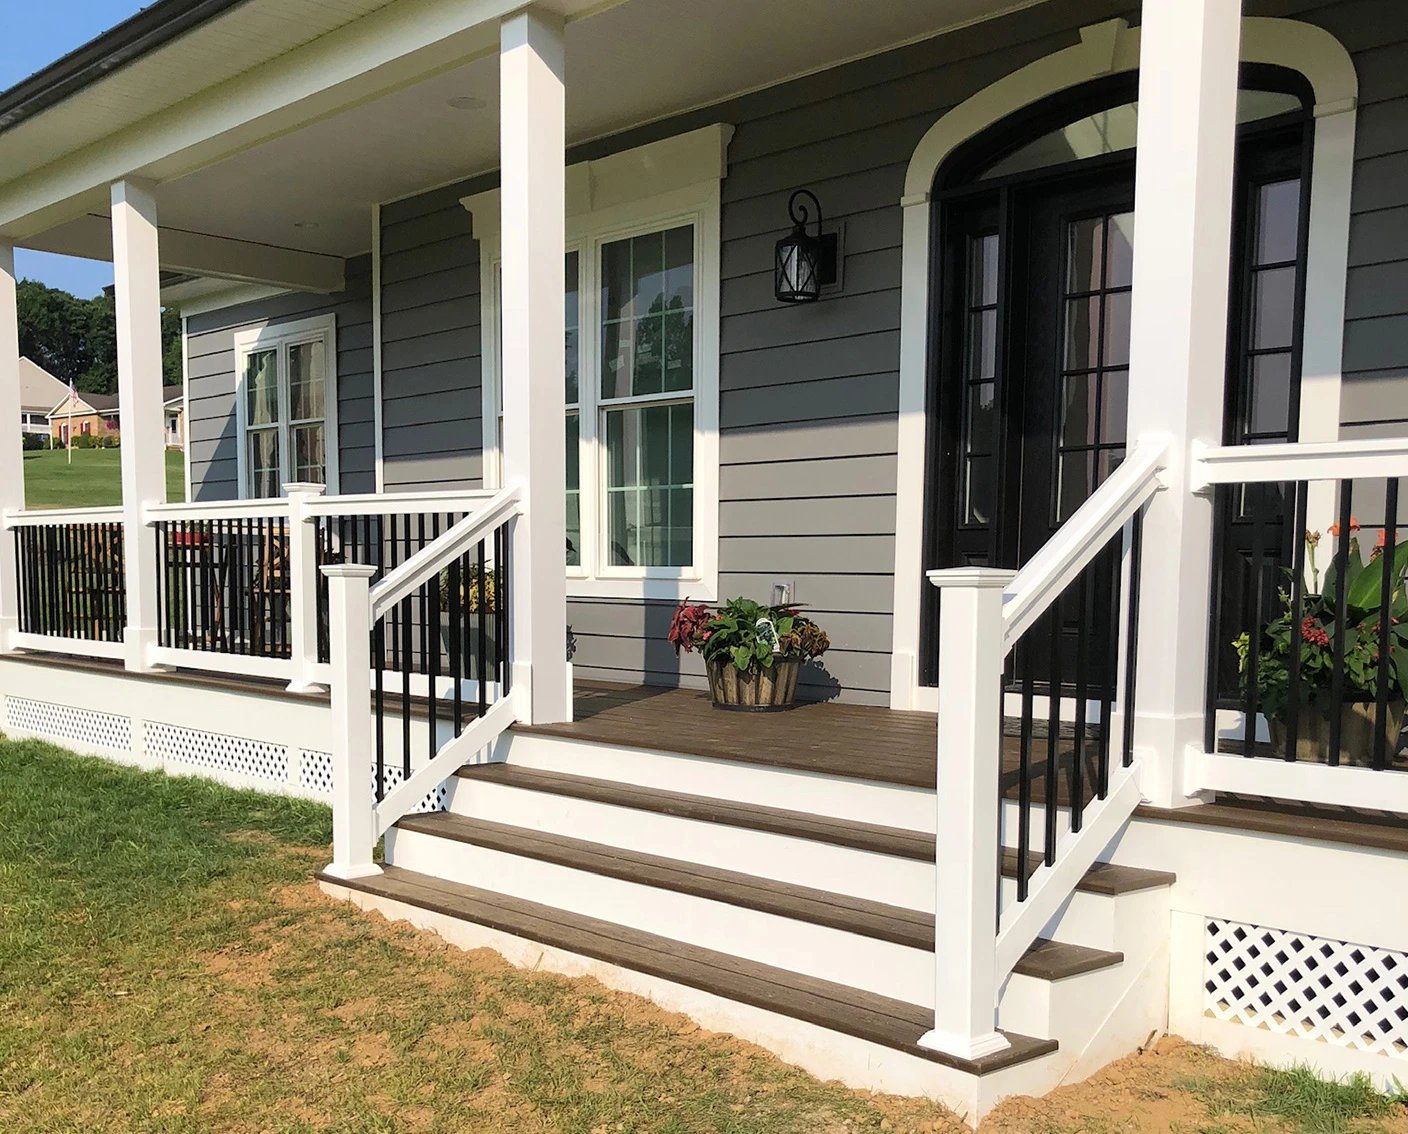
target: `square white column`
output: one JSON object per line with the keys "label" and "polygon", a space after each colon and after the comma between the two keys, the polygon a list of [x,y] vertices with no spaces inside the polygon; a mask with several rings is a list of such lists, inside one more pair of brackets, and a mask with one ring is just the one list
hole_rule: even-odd
{"label": "square white column", "polygon": [[[13,246],[0,242],[0,511],[24,509],[25,496],[21,422],[22,402],[20,383],[16,280]],[[14,539],[10,533],[5,533],[0,545],[0,652],[9,649],[12,635],[18,628],[18,585]]]}
{"label": "square white column", "polygon": [[523,513],[513,525],[511,541],[511,654],[520,714],[534,724],[570,720],[571,699],[566,658],[565,472],[565,318],[563,288],[565,245],[565,102],[562,17],[532,7],[505,19],[501,26],[502,299],[503,447],[504,484],[520,489]]}
{"label": "square white column", "polygon": [[1194,440],[1218,445],[1222,439],[1241,10],[1239,0],[1144,0],[1142,7],[1129,411],[1129,437],[1162,433],[1171,437],[1165,490],[1152,498],[1144,524],[1136,704],[1135,744],[1144,770],[1143,791],[1156,805],[1186,805],[1181,778],[1184,752],[1203,746],[1210,603],[1212,500],[1189,492],[1187,459]]}
{"label": "square white column", "polygon": [[165,461],[161,324],[157,219],[153,185],[129,179],[112,185],[112,234],[121,438],[121,468],[127,596],[126,662],[128,670],[150,669],[149,650],[157,641],[158,561],[154,536],[144,525],[144,508],[165,502]]}

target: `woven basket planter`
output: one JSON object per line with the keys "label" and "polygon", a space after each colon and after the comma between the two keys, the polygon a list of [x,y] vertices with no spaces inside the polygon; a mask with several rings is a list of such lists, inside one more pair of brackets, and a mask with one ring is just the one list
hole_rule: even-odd
{"label": "woven basket planter", "polygon": [[[1373,703],[1350,702],[1342,709],[1339,762],[1343,765],[1369,766],[1372,762],[1376,736],[1375,707]],[[1297,761],[1328,763],[1330,745],[1330,730],[1328,718],[1306,710],[1299,719],[1295,757]],[[1390,764],[1396,761],[1404,711],[1403,701],[1388,702],[1382,728],[1386,738],[1386,751]],[[1282,720],[1270,720],[1269,731],[1274,749],[1281,755],[1287,755],[1287,728]]]}
{"label": "woven basket planter", "polygon": [[776,660],[771,668],[754,667],[742,672],[730,663],[718,661],[708,664],[708,678],[712,700],[716,708],[734,711],[761,712],[786,710],[794,705],[798,678],[802,662],[797,659]]}

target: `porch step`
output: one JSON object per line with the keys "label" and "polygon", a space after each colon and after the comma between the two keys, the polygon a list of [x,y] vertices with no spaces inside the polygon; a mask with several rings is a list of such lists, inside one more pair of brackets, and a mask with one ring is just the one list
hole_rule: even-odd
{"label": "porch step", "polygon": [[976,1060],[963,1060],[920,1047],[917,1041],[933,1024],[932,1010],[784,970],[519,898],[514,898],[392,866],[379,875],[350,881],[319,875],[321,881],[478,925],[688,987],[900,1051],[978,1077],[1056,1052],[1058,1043],[1005,1032],[1010,1048]]}
{"label": "porch step", "polygon": [[[479,847],[822,926],[931,953],[934,946],[934,917],[904,908],[581,840],[447,813],[435,813],[404,818],[396,825],[400,829]],[[1015,973],[1043,980],[1060,980],[1122,963],[1122,953],[1040,939],[1017,964]]]}
{"label": "porch step", "polygon": [[[671,817],[721,825],[880,854],[931,864],[935,856],[935,838],[922,832],[657,789],[619,782],[523,767],[508,763],[487,763],[462,767],[456,774],[461,779],[614,806],[624,807]],[[1167,872],[1098,863],[1077,883],[1078,890],[1110,896],[1170,885],[1175,877]],[[1003,872],[1009,876],[1017,875],[1017,855],[1009,849],[1003,856]],[[1041,860],[1038,854],[1030,856],[1033,867]]]}

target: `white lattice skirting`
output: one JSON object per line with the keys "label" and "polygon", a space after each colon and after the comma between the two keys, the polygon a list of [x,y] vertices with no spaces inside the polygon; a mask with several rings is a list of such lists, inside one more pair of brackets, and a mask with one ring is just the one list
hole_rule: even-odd
{"label": "white lattice skirting", "polygon": [[151,721],[145,723],[145,742],[148,755],[163,762],[197,767],[213,772],[283,784],[288,782],[289,760],[287,747],[269,742],[186,728]]}
{"label": "white lattice skirting", "polygon": [[82,746],[110,750],[117,753],[128,753],[132,745],[132,721],[128,717],[11,696],[5,699],[7,724],[10,728]]}
{"label": "white lattice skirting", "polygon": [[1206,920],[1205,1011],[1208,1016],[1285,1035],[1408,1060],[1408,953],[1231,921]]}

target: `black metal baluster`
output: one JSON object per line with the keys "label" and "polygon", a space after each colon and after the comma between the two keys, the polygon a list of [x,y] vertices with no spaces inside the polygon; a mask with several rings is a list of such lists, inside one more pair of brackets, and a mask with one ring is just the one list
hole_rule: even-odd
{"label": "black metal baluster", "polygon": [[1104,661],[1105,675],[1100,687],[1100,729],[1098,746],[1096,796],[1103,800],[1108,796],[1110,777],[1111,749],[1113,738],[1111,718],[1116,689],[1119,650],[1118,635],[1120,604],[1120,564],[1117,543],[1106,546],[1091,563],[1103,585],[1103,594],[1107,595],[1107,601],[1097,608],[1098,640]]}
{"label": "black metal baluster", "polygon": [[512,600],[512,574],[511,549],[507,527],[502,525],[494,531],[495,557],[495,593],[494,616],[496,621],[495,664],[499,679],[499,696],[507,696],[512,685],[512,651],[511,647],[509,611]]}
{"label": "black metal baluster", "polygon": [[1019,733],[1018,800],[1017,901],[1025,901],[1029,890],[1032,794],[1031,756],[1033,725],[1034,679],[1034,651],[1029,646],[1021,652],[1022,683],[1020,728]]}
{"label": "black metal baluster", "polygon": [[1342,734],[1342,714],[1344,703],[1347,608],[1346,602],[1349,546],[1351,540],[1352,506],[1352,480],[1340,481],[1339,534],[1334,559],[1336,566],[1335,607],[1335,629],[1329,713],[1329,749],[1328,758],[1330,766],[1339,766]]}
{"label": "black metal baluster", "polygon": [[1059,763],[1061,684],[1060,667],[1061,641],[1063,628],[1060,615],[1061,599],[1059,595],[1049,608],[1048,619],[1050,623],[1047,738],[1045,768],[1044,857],[1047,866],[1054,865],[1056,857],[1057,822],[1059,801]]}
{"label": "black metal baluster", "polygon": [[1143,509],[1136,511],[1130,519],[1128,590],[1126,632],[1125,680],[1123,711],[1122,766],[1128,768],[1133,764],[1138,647],[1138,631],[1142,568],[1142,537]]}
{"label": "black metal baluster", "polygon": [[449,667],[452,685],[453,711],[453,736],[458,737],[463,730],[463,693],[462,684],[464,677],[463,652],[464,615],[465,607],[463,592],[462,556],[457,556],[448,566],[448,635]]}
{"label": "black metal baluster", "polygon": [[1373,767],[1378,771],[1387,768],[1391,755],[1396,755],[1398,736],[1393,736],[1394,753],[1389,752],[1388,716],[1389,666],[1393,642],[1393,598],[1396,587],[1395,569],[1399,484],[1398,477],[1387,478],[1385,489],[1385,513],[1383,527],[1383,547],[1380,555],[1382,576],[1379,609],[1379,652],[1375,702]]}
{"label": "black metal baluster", "polygon": [[375,798],[379,802],[384,798],[385,770],[385,665],[385,618],[377,620],[374,624],[372,650],[374,657],[373,667],[375,711]]}
{"label": "black metal baluster", "polygon": [[1252,538],[1249,614],[1246,631],[1248,639],[1243,707],[1244,717],[1243,736],[1244,758],[1255,757],[1256,723],[1259,701],[1259,673],[1262,630],[1266,623],[1263,603],[1265,562],[1266,485],[1247,485],[1247,495],[1251,502]]}
{"label": "black metal baluster", "polygon": [[1076,583],[1076,615],[1077,627],[1076,656],[1075,719],[1073,729],[1072,767],[1070,776],[1071,794],[1071,825],[1073,833],[1081,831],[1083,824],[1085,784],[1086,737],[1088,725],[1090,629],[1088,622],[1094,584],[1094,572],[1087,566]]}
{"label": "black metal baluster", "polygon": [[1300,680],[1306,546],[1305,540],[1308,518],[1308,482],[1293,482],[1294,501],[1292,529],[1290,533],[1292,569],[1291,582],[1287,703],[1286,708],[1286,748],[1284,760],[1295,763],[1298,747],[1301,710],[1301,684]]}
{"label": "black metal baluster", "polygon": [[[429,754],[432,759],[438,750],[437,739],[437,686],[440,673],[440,660],[441,652],[439,636],[441,601],[440,576],[438,571],[427,580],[428,609],[426,619],[431,629],[429,633],[430,647],[427,652],[429,699],[428,713],[429,731]],[[432,516],[431,521],[431,541],[439,538],[439,516]]]}
{"label": "black metal baluster", "polygon": [[[493,599],[488,598],[490,592],[485,539],[481,538],[477,545],[477,615],[475,659],[477,663],[477,714],[481,719],[487,711],[488,701],[487,685],[490,668],[489,660],[488,623],[490,618],[497,619],[499,606],[502,596],[496,585]],[[500,638],[497,651],[503,651]],[[499,663],[496,656],[495,667]]]}

